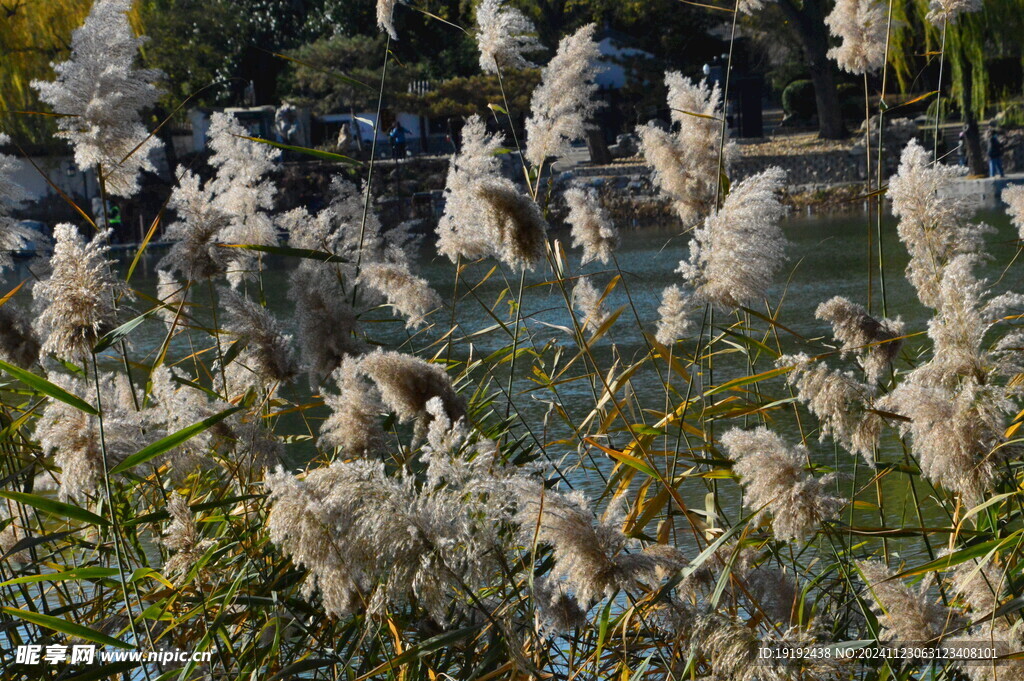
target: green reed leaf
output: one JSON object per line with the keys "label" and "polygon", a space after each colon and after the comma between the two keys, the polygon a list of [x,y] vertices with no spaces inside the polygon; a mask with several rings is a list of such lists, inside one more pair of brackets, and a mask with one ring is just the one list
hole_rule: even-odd
{"label": "green reed leaf", "polygon": [[239,406],[227,409],[217,414],[169,435],[147,446],[135,454],[130,456],[112,469],[111,474],[121,473],[150,460],[172,449],[242,409],[244,408]]}
{"label": "green reed leaf", "polygon": [[76,506],[38,495],[12,491],[0,490],[0,497],[28,505],[50,514],[104,527],[109,525],[109,521],[91,512]]}
{"label": "green reed leaf", "polygon": [[115,568],[93,567],[85,567],[59,572],[27,576],[11,579],[0,583],[0,587],[20,584],[40,582],[57,582],[71,580],[98,579],[117,576],[119,571]]}
{"label": "green reed leaf", "polygon": [[0,361],[0,369],[17,379],[37,392],[44,394],[52,398],[65,403],[81,411],[91,415],[96,415],[100,414],[95,408],[80,398],[68,392],[43,378],[28,371]]}
{"label": "green reed leaf", "polygon": [[99,339],[92,351],[98,354],[129,335],[133,330],[139,326],[147,319],[155,314],[162,307],[155,307],[112,330]]}
{"label": "green reed leaf", "polygon": [[134,647],[126,642],[112,637],[85,626],[55,617],[20,609],[3,606],[0,610],[7,614],[38,625],[53,630],[100,644],[125,649],[131,649]]}

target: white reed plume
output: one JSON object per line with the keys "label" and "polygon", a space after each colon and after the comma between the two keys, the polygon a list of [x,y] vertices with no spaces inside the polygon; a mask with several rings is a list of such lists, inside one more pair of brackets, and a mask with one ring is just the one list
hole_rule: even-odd
{"label": "white reed plume", "polygon": [[422,327],[428,314],[442,305],[441,299],[426,280],[411,273],[406,262],[378,262],[368,264],[363,268],[358,281],[382,295],[397,312],[407,318],[406,328]]}
{"label": "white reed plume", "polygon": [[319,263],[303,261],[292,273],[290,279],[289,298],[294,306],[297,336],[302,362],[308,372],[311,387],[317,386],[338,367],[345,356],[360,354],[365,351],[365,344],[357,337],[358,327],[355,313],[338,279],[337,273]]}
{"label": "white reed plume", "polygon": [[531,115],[526,122],[527,145],[525,152],[526,159],[538,167],[548,158],[566,153],[572,141],[584,136],[588,128],[588,120],[598,106],[594,95],[598,87],[594,80],[600,54],[594,36],[596,24],[589,24],[561,40],[556,55],[542,71],[542,82],[533,93],[531,103]]}
{"label": "white reed plume", "polygon": [[931,481],[970,500],[979,500],[993,483],[1000,464],[1011,453],[1002,445],[1008,417],[1018,410],[1012,398],[1016,389],[1013,385],[1003,386],[994,379],[999,375],[1014,375],[1020,372],[1019,352],[1009,349],[1020,346],[1019,333],[1010,333],[990,351],[983,348],[984,335],[996,323],[992,318],[1005,306],[1024,308],[1024,297],[1012,295],[986,300],[986,282],[977,279],[972,272],[980,255],[956,255],[944,268],[932,302],[938,311],[928,324],[928,334],[934,345],[932,359],[916,368],[888,395],[879,402],[880,408],[909,418],[900,424],[901,431],[911,435],[914,452],[920,461],[923,474]]}
{"label": "white reed plume", "polygon": [[177,496],[168,502],[167,509],[172,521],[164,532],[162,542],[172,553],[163,567],[163,573],[181,585],[191,571],[198,563],[208,549],[217,543],[211,539],[204,539],[191,510],[184,498]]}
{"label": "white reed plume", "polygon": [[877,0],[839,0],[832,11],[825,19],[825,23],[829,26],[831,34],[842,41],[840,45],[832,48],[828,52],[828,56],[834,60],[842,70],[858,75],[874,72],[884,65],[888,30],[888,18],[886,8]]}
{"label": "white reed plume", "polygon": [[91,356],[92,349],[103,334],[113,328],[116,320],[115,296],[127,294],[127,288],[112,276],[110,261],[105,257],[108,251],[107,232],[101,232],[86,244],[75,226],[64,223],[54,227],[55,247],[50,263],[52,270],[50,278],[40,282],[33,288],[33,296],[41,310],[35,321],[35,329],[43,340],[42,352],[70,361],[83,361]]}
{"label": "white reed plume", "polygon": [[721,149],[722,122],[722,93],[717,84],[701,83],[687,79],[677,72],[668,72],[664,78],[668,89],[667,102],[673,124],[679,128],[676,133],[665,131],[652,125],[637,127],[642,153],[653,171],[653,181],[662,195],[669,200],[685,227],[693,225],[713,211],[722,174],[726,172],[735,154],[735,145],[729,142]]}
{"label": "white reed plume", "polygon": [[448,173],[445,192],[445,209],[437,227],[438,239],[437,245],[439,253],[446,256],[454,263],[460,256],[472,260],[492,255],[496,252],[495,235],[489,233],[490,226],[481,219],[479,201],[476,190],[477,182],[500,179],[500,163],[497,154],[502,144],[497,137],[487,133],[485,122],[475,114],[467,121],[462,130],[462,146],[458,153],[452,157]]}
{"label": "white reed plume", "polygon": [[769,628],[762,632],[743,617],[713,611],[697,614],[691,622],[682,621],[693,649],[705,660],[712,673],[704,678],[715,681],[791,681],[796,679],[815,680],[843,678],[846,672],[842,663],[822,656],[792,657],[765,659],[760,652],[766,648],[797,649],[810,650],[820,646],[812,627]]}
{"label": "white reed plume", "polygon": [[688,308],[693,301],[692,296],[676,285],[671,285],[663,290],[661,304],[658,309],[659,317],[657,325],[656,340],[664,345],[670,345],[686,337],[690,332],[692,325]]}
{"label": "white reed plume", "polygon": [[965,380],[962,386],[954,388],[917,380],[909,375],[893,392],[878,402],[878,408],[905,416],[909,420],[900,424],[900,431],[911,436],[913,450],[921,466],[922,474],[933,483],[963,496],[967,503],[979,502],[993,483],[1001,456],[993,450],[1001,441],[1001,429],[1005,427],[1005,412],[1012,406],[998,390],[978,385],[975,381]]}
{"label": "white reed plume", "polygon": [[900,218],[897,230],[911,257],[906,272],[908,279],[915,288],[922,303],[934,309],[943,268],[948,260],[957,254],[979,252],[983,244],[983,235],[990,230],[982,225],[974,225],[967,223],[979,206],[978,198],[952,198],[940,196],[941,190],[954,180],[964,174],[965,169],[931,163],[931,155],[915,140],[911,140],[903,151],[898,173],[890,181],[888,191],[894,215]]}
{"label": "white reed plume", "polygon": [[160,262],[159,267],[175,272],[190,281],[209,279],[219,276],[226,271],[227,254],[226,249],[219,246],[219,234],[231,223],[231,218],[214,205],[214,198],[209,183],[203,187],[198,176],[189,171],[184,171],[177,186],[173,189],[168,205],[178,215],[178,220],[167,227],[164,238],[174,244]]}
{"label": "white reed plume", "polygon": [[225,329],[245,346],[235,363],[252,373],[264,386],[289,381],[298,372],[291,343],[291,336],[284,334],[279,323],[266,308],[244,296],[230,290],[223,290],[222,295],[227,314]]}
{"label": "white reed plume", "polygon": [[30,319],[10,301],[0,307],[0,360],[24,368],[28,368],[36,362],[39,357],[41,344],[33,329]]}
{"label": "white reed plume", "polygon": [[[142,413],[146,419],[148,430],[171,434],[193,425],[229,407],[227,403],[217,401],[213,402],[200,390],[184,385],[178,372],[165,366],[159,366],[151,374],[150,402]],[[211,453],[216,447],[219,439],[227,435],[228,427],[222,422],[198,433],[159,457],[156,462],[170,466],[175,480],[183,480],[188,474],[212,464]]]}
{"label": "white reed plume", "polygon": [[[18,221],[10,214],[22,201],[30,197],[28,192],[13,180],[15,168],[15,157],[0,153],[0,276],[4,269],[13,266],[11,252],[21,251],[29,240],[40,240],[43,236],[20,226]],[[0,133],[0,147],[8,143],[11,138]]]}
{"label": "white reed plume", "polygon": [[246,475],[256,474],[257,476],[267,470],[274,470],[280,465],[284,454],[283,444],[270,429],[265,426],[263,414],[250,409],[233,415],[227,420],[229,437],[234,440],[233,447],[234,460]]}
{"label": "white reed plume", "polygon": [[819,305],[815,313],[816,318],[827,321],[831,324],[834,337],[842,344],[840,349],[844,357],[852,353],[857,354],[869,382],[874,383],[881,379],[884,372],[898,355],[902,345],[902,340],[894,340],[903,335],[904,325],[900,318],[878,320],[868,314],[866,309],[840,296],[836,296]]}
{"label": "white reed plume", "polygon": [[721,441],[729,458],[735,462],[733,469],[739,476],[746,493],[744,499],[745,506],[762,514],[772,513],[774,534],[780,540],[800,539],[817,530],[823,522],[834,517],[844,504],[843,499],[827,494],[826,489],[833,484],[835,475],[828,475],[817,479],[807,474],[803,468],[809,456],[803,445],[789,446],[776,434],[764,427],[751,431],[735,428],[723,434]]}
{"label": "white reed plume", "polygon": [[39,92],[40,99],[50,105],[55,113],[67,115],[57,118],[58,135],[72,142],[76,163],[81,170],[89,170],[101,165],[107,191],[117,196],[131,196],[139,190],[138,173],[155,169],[150,156],[160,145],[155,136],[150,135],[141,121],[140,111],[154,104],[162,93],[151,83],[164,75],[158,71],[133,68],[139,48],[147,39],[134,35],[126,15],[131,9],[132,0],[96,0],[83,25],[71,34],[71,55],[68,61],[53,65],[57,78],[53,82],[33,81],[31,85]]}
{"label": "white reed plume", "polygon": [[1001,197],[1002,201],[1007,205],[1007,212],[1011,219],[1013,226],[1017,228],[1019,238],[1024,241],[1024,185],[1011,185],[1003,190]]}
{"label": "white reed plume", "polygon": [[323,392],[324,403],[331,409],[331,414],[321,427],[320,445],[324,447],[340,447],[347,456],[373,456],[381,453],[386,438],[381,423],[381,416],[385,409],[378,391],[364,380],[360,373],[357,359],[346,357],[341,360],[339,367],[332,375],[340,393]]}
{"label": "white reed plume", "polygon": [[564,197],[569,210],[566,221],[571,227],[572,245],[583,249],[582,265],[597,260],[607,265],[619,243],[619,233],[600,203],[595,191],[573,187],[565,193]]}
{"label": "white reed plume", "polygon": [[981,10],[983,5],[982,0],[931,0],[930,5],[930,10],[926,17],[928,21],[937,26],[941,26],[946,23],[955,21],[961,14],[977,12]]}
{"label": "white reed plume", "polygon": [[533,598],[538,615],[544,628],[554,634],[570,631],[578,627],[584,626],[586,622],[586,615],[576,599],[569,591],[563,583],[547,579],[535,579]]}
{"label": "white reed plume", "polygon": [[376,475],[377,468],[356,464],[324,467],[311,472],[301,480],[279,469],[265,478],[272,504],[267,523],[270,539],[289,555],[295,564],[307,568],[308,574],[302,593],[308,598],[319,589],[326,613],[339,617],[345,616],[355,611],[363,600],[362,593],[369,588],[365,571],[360,569],[370,556],[356,554],[349,542],[345,541],[349,528],[338,528],[339,521],[345,519],[351,525],[351,516],[346,518],[347,507],[333,504],[326,497],[344,484],[345,491],[350,493],[361,478]]}
{"label": "white reed plume", "polygon": [[[205,187],[213,196],[213,207],[229,217],[230,222],[219,234],[219,241],[226,244],[277,245],[277,235],[274,223],[268,212],[273,208],[277,186],[266,176],[274,170],[278,152],[272,147],[245,139],[250,134],[233,115],[216,113],[211,116],[208,134],[210,148],[214,150],[209,163],[217,169],[217,174]],[[256,270],[257,256],[246,250],[234,248],[229,250],[228,280],[235,288]]]}
{"label": "white reed plume", "polygon": [[773,167],[763,172],[745,179],[732,188],[720,210],[710,215],[694,233],[688,260],[681,262],[678,270],[693,288],[698,298],[728,309],[756,303],[763,300],[775,274],[786,260],[785,249],[786,242],[778,223],[786,212],[777,195],[786,173],[780,168]]}
{"label": "white reed plume", "polygon": [[504,178],[481,181],[474,185],[480,218],[486,226],[484,231],[495,236],[495,255],[510,267],[532,269],[544,259],[546,251],[547,225],[540,208],[534,200],[522,192],[510,181]]}
{"label": "white reed plume", "polygon": [[157,297],[161,304],[158,313],[169,329],[173,328],[180,331],[187,322],[185,318],[187,314],[185,307],[188,291],[187,284],[179,281],[171,274],[164,270],[158,270]]}
{"label": "white reed plume", "polygon": [[737,0],[736,5],[736,11],[740,12],[741,14],[750,15],[761,9],[768,3],[775,0]]}
{"label": "white reed plume", "polygon": [[[985,560],[980,564],[975,560],[967,560],[954,568],[952,579],[955,592],[969,609],[971,620],[975,623],[970,634],[967,638],[980,648],[997,647],[997,655],[1020,649],[1024,643],[1019,618],[1011,618],[1010,614],[994,615],[1001,606],[1009,586],[1007,569],[996,565],[993,560]],[[972,681],[1021,681],[1024,677],[1024,660],[1006,658],[988,662],[974,661],[961,665],[961,671]]]}
{"label": "white reed plume", "polygon": [[[999,569],[991,560],[979,564],[976,560],[967,560],[954,567],[952,580],[955,593],[963,599],[973,614],[973,619],[980,619],[993,614],[1001,604],[1004,593],[1008,588],[1007,574]],[[1005,623],[1004,617],[993,617],[991,624]]]}
{"label": "white reed plume", "polygon": [[28,524],[15,502],[4,498],[0,503],[0,526],[6,525],[0,532],[0,558],[14,562],[28,563],[33,559],[30,552],[26,547],[12,553],[12,551],[17,544],[31,536],[28,530]]}
{"label": "white reed plume", "polygon": [[487,73],[499,73],[499,69],[523,69],[537,66],[526,59],[524,54],[545,50],[536,36],[536,27],[520,10],[506,6],[506,0],[482,0],[476,11],[476,39],[480,54],[480,68]]}
{"label": "white reed plume", "polygon": [[[61,471],[59,475],[59,496],[61,500],[73,499],[81,503],[101,495],[103,476],[103,453],[105,444],[108,470],[149,443],[144,437],[144,419],[134,407],[130,386],[125,375],[101,374],[99,383],[103,415],[103,442],[101,438],[99,418],[57,400],[48,402],[36,424],[36,436],[44,454],[53,456],[53,461]],[[59,373],[50,373],[47,378],[62,389],[87,401],[95,406],[99,402],[95,383]]]}
{"label": "white reed plume", "polygon": [[394,607],[407,607],[414,601],[439,623],[448,621],[452,605],[465,598],[465,589],[479,590],[490,582],[498,569],[497,556],[507,550],[499,529],[511,520],[511,505],[500,480],[474,467],[474,474],[443,481],[436,475],[427,476],[436,483],[418,484],[411,475],[388,477],[381,462],[357,459],[314,470],[301,479],[279,472],[267,478],[273,504],[268,522],[271,539],[308,571],[305,594],[319,588],[326,612],[340,617],[361,610],[375,615]]}
{"label": "white reed plume", "polygon": [[442,400],[448,418],[454,422],[465,414],[465,401],[457,394],[445,369],[440,365],[431,363],[410,355],[379,350],[360,358],[360,370],[374,382],[380,392],[383,402],[403,423],[428,416],[427,405],[431,398],[437,397]]}
{"label": "white reed plume", "polygon": [[496,156],[500,146],[499,139],[487,133],[485,123],[475,115],[463,127],[463,148],[452,159],[447,179],[445,212],[438,224],[438,251],[455,263],[459,257],[470,259],[495,256],[510,266],[532,268],[545,257],[547,224],[536,202],[521,192],[514,183],[500,175],[500,164]]}
{"label": "white reed plume", "polygon": [[595,287],[588,277],[581,277],[573,288],[572,297],[574,305],[582,316],[582,329],[594,333],[611,317],[603,305],[602,292]]}
{"label": "white reed plume", "polygon": [[[328,262],[306,263],[310,267],[322,269],[343,280],[347,288],[355,283],[358,261],[363,268],[378,264],[399,267],[405,270],[404,276],[413,277],[410,267],[412,247],[418,243],[418,237],[411,233],[408,223],[403,223],[385,232],[376,213],[372,209],[364,215],[364,194],[354,185],[340,176],[331,182],[332,201],[314,217],[301,208],[288,212],[278,218],[278,225],[289,233],[289,242],[292,247],[325,251],[337,257]],[[359,290],[365,303],[377,304],[386,298],[370,286],[362,286]]]}
{"label": "white reed plume", "polygon": [[818,418],[820,425],[820,437],[822,441],[830,435],[842,446],[852,453],[861,455],[870,467],[874,467],[874,450],[877,445],[883,423],[881,417],[869,411],[874,393],[874,388],[857,380],[852,372],[843,372],[831,369],[823,362],[812,362],[807,355],[783,356],[776,361],[779,366],[794,366],[788,377],[788,383],[796,386],[798,399],[807,405],[810,412]]}
{"label": "white reed plume", "polygon": [[377,0],[376,9],[377,25],[380,30],[387,33],[393,40],[398,40],[397,32],[394,23],[393,15],[395,6],[398,4],[398,0]]}
{"label": "white reed plume", "polygon": [[676,553],[668,555],[658,549],[643,552],[621,530],[620,500],[613,503],[603,519],[598,519],[590,509],[587,499],[580,493],[565,494],[545,489],[542,483],[524,479],[513,482],[513,494],[520,500],[515,522],[519,525],[520,541],[529,548],[536,543],[552,546],[555,563],[547,579],[553,584],[563,580],[585,609],[596,599],[611,595],[618,589],[638,590],[645,582],[652,584],[665,566],[676,567],[681,561]]}
{"label": "white reed plume", "polygon": [[927,582],[922,582],[920,590],[914,590],[895,577],[894,573],[880,560],[857,561],[856,565],[868,587],[866,594],[872,602],[881,628],[879,639],[884,642],[907,642],[920,643],[937,641],[947,629],[955,628],[957,620],[951,619],[947,609],[934,603],[928,593]]}

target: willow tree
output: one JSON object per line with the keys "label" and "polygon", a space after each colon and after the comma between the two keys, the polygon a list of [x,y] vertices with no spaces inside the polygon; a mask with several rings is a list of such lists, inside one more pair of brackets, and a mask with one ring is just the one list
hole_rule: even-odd
{"label": "willow tree", "polygon": [[54,76],[50,64],[64,60],[69,52],[71,32],[80,25],[92,6],[92,0],[17,0],[0,4],[0,82],[0,127],[21,143],[43,144],[51,139],[54,128],[52,118],[23,112],[36,112],[41,109],[36,93],[29,85],[35,79],[49,80]]}
{"label": "willow tree", "polygon": [[[925,19],[931,9],[928,0],[909,0],[894,3],[894,27],[890,49],[890,65],[903,91],[920,88],[920,74],[929,64],[941,80],[935,84],[942,98],[951,97],[962,116],[971,174],[984,175],[986,171],[979,122],[985,119],[992,104],[988,60],[1006,56],[1023,58],[1019,37],[1024,34],[1024,3],[1020,0],[985,0],[982,11],[961,15],[946,25],[944,36],[942,23],[936,25]],[[935,106],[941,119],[944,106]]]}

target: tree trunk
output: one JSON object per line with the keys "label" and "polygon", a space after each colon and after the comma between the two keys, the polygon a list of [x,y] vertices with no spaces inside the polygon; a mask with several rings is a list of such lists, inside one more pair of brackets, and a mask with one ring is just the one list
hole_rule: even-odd
{"label": "tree trunk", "polygon": [[819,128],[819,136],[826,139],[839,139],[845,137],[846,131],[843,125],[840,106],[834,78],[834,66],[827,56],[828,46],[828,30],[824,22],[824,12],[819,0],[804,0],[798,7],[795,0],[781,0],[780,7],[793,26],[807,62],[809,73],[814,86]]}
{"label": "tree trunk", "polygon": [[586,142],[591,158],[591,162],[595,165],[607,165],[611,163],[612,159],[604,138],[603,132],[599,129],[593,128],[587,130],[586,138]]}
{"label": "tree trunk", "polygon": [[965,135],[968,163],[971,175],[986,176],[988,170],[986,160],[982,150],[981,135],[977,118],[972,108],[973,90],[973,79],[972,66],[966,55],[962,55],[960,72],[961,76],[959,105],[963,115],[963,120],[966,127]]}

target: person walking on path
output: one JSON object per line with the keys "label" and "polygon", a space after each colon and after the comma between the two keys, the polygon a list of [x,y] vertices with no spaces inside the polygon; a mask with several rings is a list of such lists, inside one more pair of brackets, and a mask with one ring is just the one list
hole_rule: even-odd
{"label": "person walking on path", "polygon": [[967,160],[967,141],[966,137],[967,129],[966,125],[959,131],[957,148],[958,166],[965,167],[968,165]]}
{"label": "person walking on path", "polygon": [[988,138],[989,177],[1005,177],[1002,163],[1003,149],[1003,142],[999,134],[999,130],[996,126],[991,128]]}
{"label": "person walking on path", "polygon": [[399,120],[395,120],[388,133],[391,145],[393,159],[397,159],[406,157],[406,138],[405,133],[409,132],[400,124]]}

